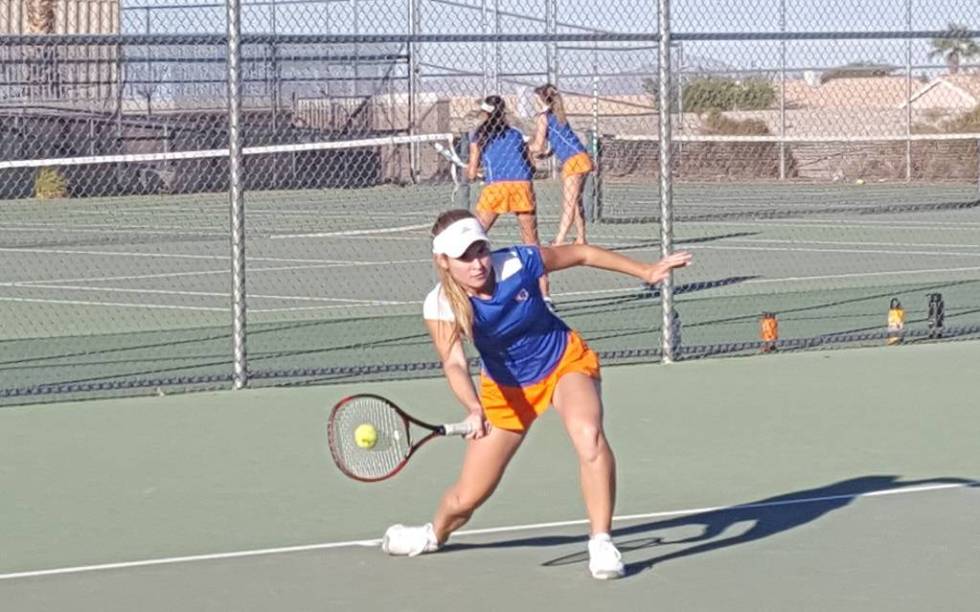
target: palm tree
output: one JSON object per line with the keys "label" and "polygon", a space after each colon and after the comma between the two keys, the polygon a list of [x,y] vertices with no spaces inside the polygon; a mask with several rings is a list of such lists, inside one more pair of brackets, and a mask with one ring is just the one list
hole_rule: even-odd
{"label": "palm tree", "polygon": [[962,60],[980,56],[980,46],[968,35],[969,29],[963,25],[950,23],[948,29],[942,37],[932,39],[933,50],[929,54],[929,58],[944,57],[950,74],[957,74]]}

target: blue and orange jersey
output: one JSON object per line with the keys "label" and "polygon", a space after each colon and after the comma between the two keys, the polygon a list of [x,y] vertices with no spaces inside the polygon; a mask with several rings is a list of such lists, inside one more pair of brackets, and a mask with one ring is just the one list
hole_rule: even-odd
{"label": "blue and orange jersey", "polygon": [[[494,251],[491,260],[496,282],[492,298],[488,299],[470,298],[474,311],[473,342],[481,358],[483,370],[492,380],[501,385],[513,387],[525,387],[546,378],[560,362],[565,352],[570,330],[566,324],[549,310],[543,299],[538,280],[545,272],[540,250],[537,246],[520,245]],[[424,319],[453,321],[454,316],[439,284],[428,294],[423,307]]]}
{"label": "blue and orange jersey", "polygon": [[586,148],[572,129],[569,123],[561,123],[551,111],[546,114],[548,127],[547,134],[548,141],[555,156],[561,164],[570,158],[580,153],[586,152]]}
{"label": "blue and orange jersey", "polygon": [[533,168],[528,159],[526,146],[522,133],[515,128],[507,127],[504,131],[486,143],[481,152],[481,162],[484,172],[484,179],[486,184],[508,181],[530,181],[533,176]]}

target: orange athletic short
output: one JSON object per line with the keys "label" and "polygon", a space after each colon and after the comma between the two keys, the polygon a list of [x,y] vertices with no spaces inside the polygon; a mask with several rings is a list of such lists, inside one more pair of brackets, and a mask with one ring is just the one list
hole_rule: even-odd
{"label": "orange athletic short", "polygon": [[584,174],[591,172],[594,168],[593,162],[587,153],[580,152],[567,159],[562,166],[562,178],[566,178],[573,175]]}
{"label": "orange athletic short", "polygon": [[535,209],[535,198],[530,181],[502,181],[489,184],[483,188],[477,204],[477,211],[486,211],[499,214],[510,213],[533,213]]}
{"label": "orange athletic short", "polygon": [[485,372],[481,372],[480,389],[481,400],[486,418],[494,427],[515,431],[523,431],[529,428],[533,421],[550,406],[559,379],[567,373],[578,372],[597,380],[601,377],[598,357],[585,343],[577,332],[570,332],[564,354],[553,370],[542,380],[524,387],[503,386],[490,379]]}

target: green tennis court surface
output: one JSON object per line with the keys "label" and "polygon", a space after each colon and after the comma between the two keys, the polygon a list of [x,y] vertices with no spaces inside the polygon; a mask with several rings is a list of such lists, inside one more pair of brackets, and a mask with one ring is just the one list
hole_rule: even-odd
{"label": "green tennis court surface", "polygon": [[[975,336],[980,328],[980,212],[975,185],[902,185],[716,184],[679,185],[675,191],[675,247],[694,251],[696,265],[677,274],[676,306],[682,323],[682,348],[694,355],[738,353],[733,347],[758,340],[758,317],[764,310],[778,313],[782,339],[814,343],[881,343],[889,301],[898,297],[907,311],[909,331],[924,333],[928,293],[942,293],[950,336]],[[51,399],[53,392],[154,390],[229,384],[231,332],[227,195],[221,194],[0,202],[0,250],[6,260],[0,286],[0,384],[6,403]],[[344,380],[353,375],[406,377],[433,359],[419,315],[422,298],[434,282],[427,229],[438,212],[451,206],[450,184],[337,190],[247,193],[248,351],[255,384],[294,380]],[[553,291],[562,316],[597,348],[611,354],[651,354],[659,344],[660,300],[629,278],[588,270],[576,270],[554,276]],[[646,260],[659,256],[659,226],[648,218],[590,225],[591,241]],[[613,222],[656,212],[658,195],[654,184],[611,182],[605,186],[606,216]],[[557,184],[538,181],[542,240],[555,235],[558,217]],[[518,241],[514,219],[504,218],[490,235],[501,245]]]}
{"label": "green tennis court surface", "polygon": [[444,552],[414,559],[387,558],[372,543],[390,523],[427,521],[438,495],[454,476],[463,450],[459,441],[441,441],[424,448],[401,475],[386,483],[365,486],[343,478],[330,462],[323,432],[330,406],[343,395],[370,390],[392,397],[432,420],[451,419],[457,412],[441,379],[215,393],[4,408],[0,413],[0,520],[3,527],[0,563],[0,599],[9,610],[433,610],[648,609],[681,610],[973,610],[980,569],[978,497],[980,417],[974,397],[978,342],[954,343],[605,368],[604,389],[609,435],[618,458],[620,489],[615,532],[630,574],[622,581],[601,584],[588,577],[575,456],[553,412],[535,427],[494,497]]}

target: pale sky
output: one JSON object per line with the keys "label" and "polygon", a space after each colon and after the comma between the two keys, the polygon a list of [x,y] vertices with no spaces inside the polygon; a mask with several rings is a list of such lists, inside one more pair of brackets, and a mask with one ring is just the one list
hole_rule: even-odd
{"label": "pale sky", "polygon": [[[887,30],[904,31],[907,27],[907,2],[911,2],[912,30],[940,30],[952,21],[980,30],[980,0],[675,0],[671,6],[674,32],[779,32],[780,6],[784,6],[787,31]],[[243,32],[271,33],[275,11],[275,31],[286,34],[344,33],[408,33],[408,1],[402,0],[243,0]],[[525,33],[544,32],[545,0],[419,0],[423,34],[483,32],[484,3],[490,29],[494,27],[494,8],[500,8],[500,31]],[[128,33],[223,33],[225,28],[225,4],[211,0],[123,0],[123,30]],[[640,45],[603,43],[600,51],[588,50],[588,43],[561,43],[558,58],[563,86],[589,88],[594,65],[604,82],[622,81],[630,77],[607,77],[623,71],[652,72],[656,60],[655,49],[627,50]],[[578,32],[593,29],[622,32],[652,32],[657,30],[656,0],[556,0],[561,32]],[[864,41],[792,41],[785,44],[787,68],[793,71],[867,61],[905,66],[907,42],[899,40]],[[773,73],[780,66],[780,42],[709,42],[687,41],[682,44],[685,66],[722,66]],[[420,44],[419,57],[431,86],[445,73],[491,71],[496,64],[493,44]],[[513,74],[506,81],[542,82],[546,64],[544,44],[512,43],[498,45],[500,72]],[[912,42],[912,59],[916,73],[933,72],[925,65],[942,65],[941,60],[928,60],[929,41],[919,40]],[[308,64],[309,77],[323,76],[323,69]],[[459,87],[470,91],[479,78],[471,77]]]}

